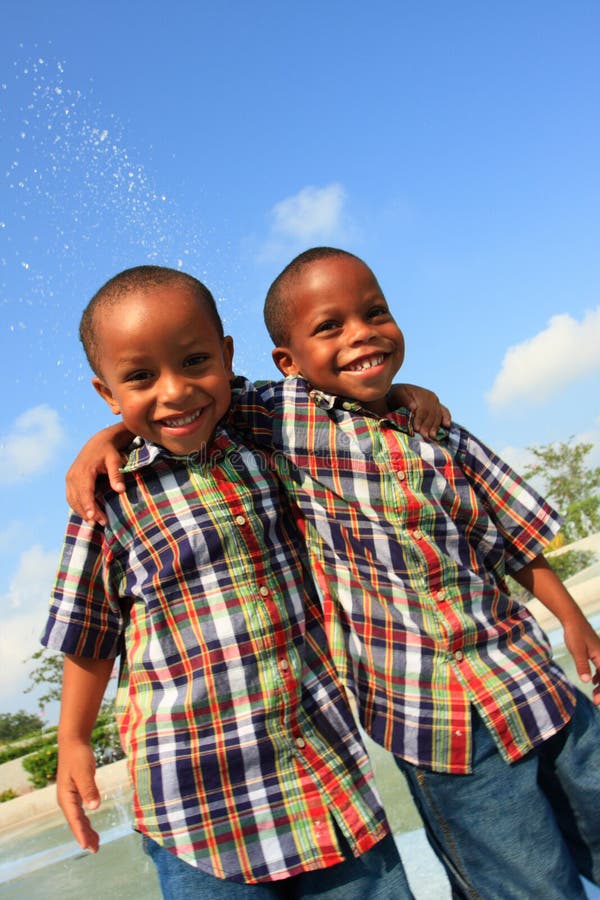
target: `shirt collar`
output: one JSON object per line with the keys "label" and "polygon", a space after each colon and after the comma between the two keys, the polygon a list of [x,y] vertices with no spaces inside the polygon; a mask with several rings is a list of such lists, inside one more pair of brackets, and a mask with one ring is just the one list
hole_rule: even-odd
{"label": "shirt collar", "polygon": [[232,445],[232,437],[224,427],[218,425],[208,448],[184,455],[173,454],[162,446],[155,444],[140,437],[136,437],[130,446],[127,461],[120,471],[124,473],[135,472],[155,464],[158,459],[171,460],[187,465],[198,466],[217,463]]}
{"label": "shirt collar", "polygon": [[297,380],[299,386],[303,386],[316,406],[326,411],[341,410],[348,413],[352,413],[390,423],[399,430],[404,432],[410,436],[414,435],[413,424],[413,412],[404,408],[400,408],[394,411],[390,411],[389,416],[381,417],[364,408],[359,401],[332,395],[318,389],[313,388],[303,379],[297,376],[289,376]]}
{"label": "shirt collar", "polygon": [[146,467],[153,465],[158,458],[162,456],[173,456],[168,451],[160,446],[145,440],[140,437],[136,437],[130,446],[129,453],[126,463],[121,469],[122,473],[134,472]]}

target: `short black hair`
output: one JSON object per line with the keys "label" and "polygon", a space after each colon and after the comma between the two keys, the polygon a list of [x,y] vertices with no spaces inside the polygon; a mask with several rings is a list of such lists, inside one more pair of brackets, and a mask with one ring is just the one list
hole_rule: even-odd
{"label": "short black hair", "polygon": [[302,270],[307,266],[317,261],[334,257],[349,257],[357,260],[365,265],[364,261],[351,252],[332,247],[324,246],[310,248],[295,257],[273,281],[267,293],[263,312],[266,328],[275,346],[286,346],[289,342],[291,317],[291,299],[288,290],[294,281],[298,279]]}
{"label": "short black hair", "polygon": [[110,279],[98,290],[84,309],[80,322],[79,333],[89,364],[96,375],[100,375],[99,344],[97,333],[97,314],[99,310],[116,304],[134,291],[146,290],[170,284],[186,287],[204,304],[220,338],[224,337],[223,324],[213,296],[209,289],[195,277],[180,270],[154,265],[142,265],[124,270]]}

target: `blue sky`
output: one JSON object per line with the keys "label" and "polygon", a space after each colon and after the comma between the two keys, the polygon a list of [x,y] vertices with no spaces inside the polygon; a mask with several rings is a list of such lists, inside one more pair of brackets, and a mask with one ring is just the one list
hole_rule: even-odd
{"label": "blue sky", "polygon": [[87,436],[112,419],[89,385],[89,373],[76,337],[80,311],[100,284],[123,268],[148,261],[182,268],[204,279],[217,297],[227,329],[236,341],[237,370],[256,378],[275,375],[261,313],[265,289],[294,254],[323,242],[350,249],[371,264],[407,338],[404,378],[434,388],[458,419],[519,466],[529,446],[576,438],[594,443],[592,462],[600,465],[600,166],[600,6],[595,2],[370,2],[171,2],[90,3],[29,0],[4,9],[0,40],[0,320],[4,398],[0,418],[0,600],[2,609],[0,712],[37,708],[34,696],[21,694],[29,667],[22,662],[36,649],[67,514],[63,484],[65,470]]}

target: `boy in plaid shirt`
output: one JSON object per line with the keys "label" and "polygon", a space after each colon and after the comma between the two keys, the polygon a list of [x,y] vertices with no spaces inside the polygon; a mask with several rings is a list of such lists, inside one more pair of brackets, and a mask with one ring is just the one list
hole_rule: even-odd
{"label": "boy in plaid shirt", "polygon": [[[243,400],[255,439],[262,426],[265,440],[288,459],[286,487],[302,509],[313,570],[319,576],[331,648],[339,670],[357,697],[362,723],[374,739],[392,751],[406,776],[432,844],[445,865],[456,896],[492,898],[523,897],[584,898],[578,872],[600,883],[600,713],[600,640],[540,552],[560,527],[557,514],[510,467],[464,428],[454,423],[431,442],[414,433],[407,410],[394,409],[388,392],[404,356],[404,342],[376,278],[362,260],[334,248],[316,248],[295,259],[272,284],[265,305],[265,320],[276,347],[272,356],[286,380]],[[547,639],[528,610],[508,594],[507,573],[534,594],[560,619],[581,679],[594,682],[593,702],[572,687],[552,659]]]}
{"label": "boy in plaid shirt", "polygon": [[43,644],[65,653],[59,739],[58,800],[80,846],[97,851],[99,839],[83,809],[99,806],[90,735],[116,655],[122,654],[117,703],[119,727],[133,781],[135,823],[157,868],[164,898],[298,898],[394,900],[412,896],[379,800],[366,754],[326,648],[322,614],[291,513],[266,455],[250,449],[224,418],[230,406],[233,344],[223,331],[212,295],[199,281],[178,271],[143,265],[114,277],[95,295],[82,317],[81,334],[94,374],[94,387],[139,438],[128,455],[122,493],[102,489],[106,524],[90,526],[74,513],[70,516]]}

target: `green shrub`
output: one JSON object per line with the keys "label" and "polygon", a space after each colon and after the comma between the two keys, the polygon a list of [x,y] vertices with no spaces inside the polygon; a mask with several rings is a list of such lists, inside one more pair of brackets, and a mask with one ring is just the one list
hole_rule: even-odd
{"label": "green shrub", "polygon": [[[24,756],[22,763],[23,767],[29,774],[29,780],[35,788],[45,787],[56,779],[58,760],[57,729],[53,728],[44,736],[28,742],[24,745],[15,745],[6,748],[0,755],[0,762]],[[91,742],[98,767],[122,759],[124,755],[120,743],[112,706],[109,705],[101,711],[91,736]]]}
{"label": "green shrub", "polygon": [[[24,751],[15,755],[20,756],[25,755],[22,764],[24,769],[29,773],[29,781],[37,788],[44,787],[55,780],[58,762],[58,751],[56,733],[44,738],[40,746],[32,753],[32,742],[24,748],[17,748]],[[114,717],[110,712],[100,714],[91,737],[97,767],[122,759],[124,755],[121,747]]]}
{"label": "green shrub", "polygon": [[18,796],[16,792],[11,788],[10,788],[0,793],[0,803],[2,803],[14,799]]}
{"label": "green shrub", "polygon": [[22,757],[26,756],[36,751],[41,750],[56,743],[56,733],[35,737],[34,739],[5,747],[0,750],[0,764]]}
{"label": "green shrub", "polygon": [[22,763],[23,767],[29,774],[29,781],[37,788],[46,787],[50,782],[55,781],[58,761],[58,748],[55,742],[53,745],[45,748],[24,758]]}

